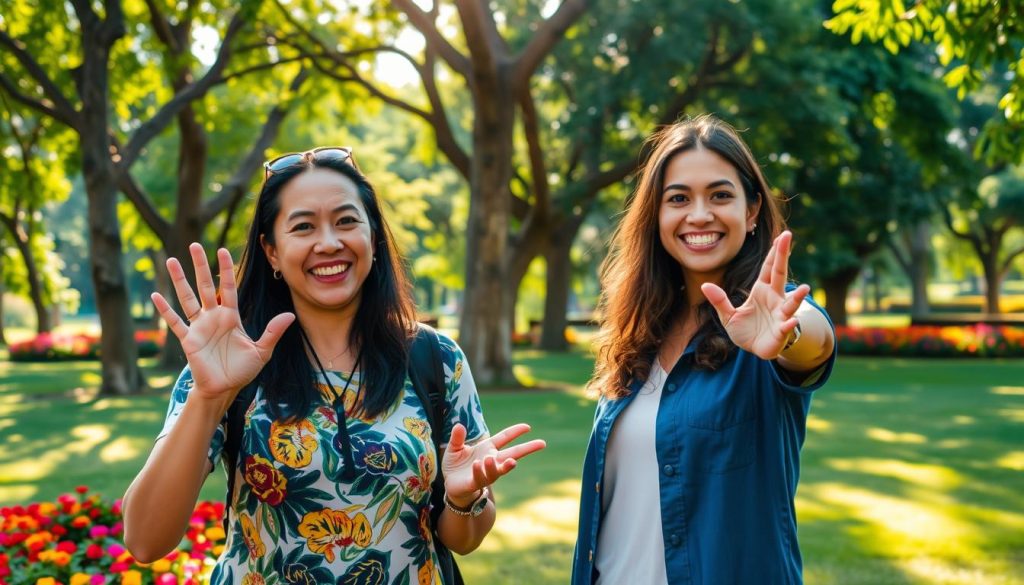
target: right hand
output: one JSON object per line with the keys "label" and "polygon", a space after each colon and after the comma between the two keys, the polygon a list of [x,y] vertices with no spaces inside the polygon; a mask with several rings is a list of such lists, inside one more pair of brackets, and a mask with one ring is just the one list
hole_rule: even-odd
{"label": "right hand", "polygon": [[280,313],[270,321],[261,337],[255,341],[249,337],[242,325],[237,305],[237,294],[231,253],[222,247],[217,253],[220,272],[220,300],[204,250],[200,244],[192,243],[189,249],[195,269],[198,299],[187,281],[182,265],[173,257],[167,261],[167,268],[182,310],[188,321],[179,316],[160,293],[153,293],[151,297],[158,312],[181,343],[191,370],[194,386],[192,393],[203,399],[228,402],[247,384],[255,378],[269,360],[276,344],[295,318],[293,313]]}

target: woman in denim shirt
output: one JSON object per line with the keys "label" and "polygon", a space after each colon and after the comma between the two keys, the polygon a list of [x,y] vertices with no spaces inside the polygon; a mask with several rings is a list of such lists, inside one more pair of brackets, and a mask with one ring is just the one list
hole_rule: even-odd
{"label": "woman in denim shirt", "polygon": [[652,153],[613,240],[611,253],[602,270],[604,323],[597,344],[597,365],[589,387],[601,395],[584,467],[579,532],[573,569],[573,584],[801,584],[802,564],[797,542],[794,500],[811,394],[828,379],[835,359],[834,329],[826,313],[808,296],[809,286],[787,283],[792,234],[786,230],[777,202],[747,146],[729,125],[709,115],[661,129],[651,140]]}

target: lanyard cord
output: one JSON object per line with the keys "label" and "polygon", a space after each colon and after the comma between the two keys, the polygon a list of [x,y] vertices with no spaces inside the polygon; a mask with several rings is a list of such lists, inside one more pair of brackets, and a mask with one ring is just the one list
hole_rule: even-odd
{"label": "lanyard cord", "polygon": [[[347,378],[341,392],[333,401],[332,405],[336,414],[338,429],[337,433],[341,440],[340,449],[344,464],[341,476],[342,480],[350,482],[355,479],[355,467],[350,435],[347,426],[347,416],[344,406],[344,397],[360,363],[363,349],[361,345],[352,369]],[[304,330],[299,327],[303,340],[309,348],[312,355],[328,388],[335,388],[329,380],[326,372]]]}

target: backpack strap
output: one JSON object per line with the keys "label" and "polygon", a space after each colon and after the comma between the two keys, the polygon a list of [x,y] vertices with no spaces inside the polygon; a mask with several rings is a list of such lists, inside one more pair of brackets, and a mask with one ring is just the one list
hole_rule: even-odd
{"label": "backpack strap", "polygon": [[256,384],[254,381],[242,389],[234,399],[228,408],[223,456],[225,461],[227,477],[226,506],[224,512],[223,523],[225,534],[229,531],[228,521],[229,511],[233,504],[233,500],[238,459],[241,452],[241,446],[244,434],[245,414],[255,396]]}
{"label": "backpack strap", "polygon": [[[410,348],[408,373],[414,389],[424,407],[431,429],[431,437],[439,458],[449,407],[447,399],[440,343],[436,330],[424,324],[419,324],[419,328]],[[435,548],[439,562],[444,585],[461,585],[463,581],[457,565],[450,550],[447,549],[437,536],[436,530],[439,518],[445,507],[443,500],[445,490],[442,466],[438,460],[436,477],[431,485],[431,523]]]}

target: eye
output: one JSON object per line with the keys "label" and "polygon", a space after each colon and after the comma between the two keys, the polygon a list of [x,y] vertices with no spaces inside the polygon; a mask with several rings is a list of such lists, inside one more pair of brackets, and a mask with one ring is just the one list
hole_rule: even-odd
{"label": "eye", "polygon": [[291,227],[290,232],[305,231],[311,230],[313,227],[312,223],[308,222],[302,222],[295,224]]}
{"label": "eye", "polygon": [[350,216],[341,216],[337,221],[336,225],[346,227],[351,227],[361,222],[358,217]]}
{"label": "eye", "polygon": [[726,191],[717,191],[712,194],[713,199],[726,199],[731,198],[734,196],[732,192]]}
{"label": "eye", "polygon": [[666,202],[671,203],[684,203],[689,200],[688,196],[678,193],[669,196],[666,200]]}

